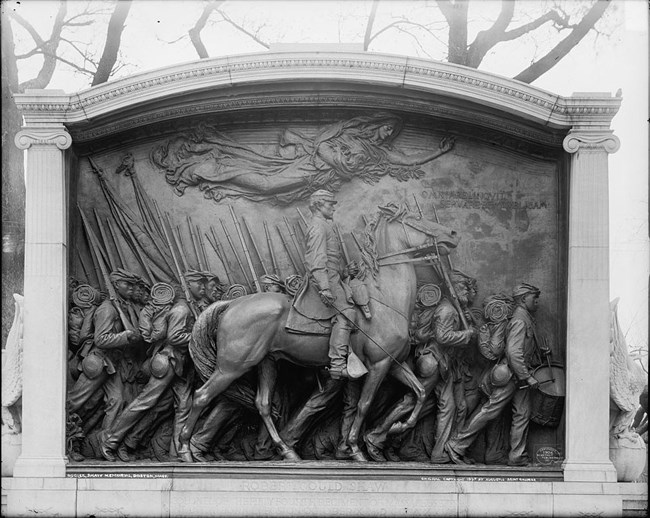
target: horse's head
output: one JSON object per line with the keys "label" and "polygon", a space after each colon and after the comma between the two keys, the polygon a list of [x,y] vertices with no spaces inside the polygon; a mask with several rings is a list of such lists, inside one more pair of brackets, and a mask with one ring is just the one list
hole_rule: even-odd
{"label": "horse's head", "polygon": [[459,238],[457,232],[451,228],[427,219],[419,213],[414,213],[405,205],[391,204],[379,207],[380,214],[385,217],[388,223],[397,223],[402,227],[400,231],[393,233],[404,249],[418,248],[416,253],[420,254],[434,252],[446,255],[450,249],[458,246]]}
{"label": "horse's head", "polygon": [[432,253],[447,255],[450,249],[457,246],[459,239],[455,230],[424,218],[418,213],[412,213],[406,205],[399,206],[391,203],[386,206],[381,206],[366,228],[365,237],[361,259],[362,279],[370,272],[373,277],[378,273],[379,260],[405,254],[414,256]]}

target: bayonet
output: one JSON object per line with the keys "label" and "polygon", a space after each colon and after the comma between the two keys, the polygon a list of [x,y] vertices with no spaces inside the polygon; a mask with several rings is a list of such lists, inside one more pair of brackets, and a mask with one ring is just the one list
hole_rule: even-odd
{"label": "bayonet", "polygon": [[244,253],[246,259],[252,275],[255,288],[258,293],[263,292],[253,265],[252,260],[241,229],[239,222],[236,217],[234,210],[232,206],[230,206],[229,209],[241,244],[243,249]]}

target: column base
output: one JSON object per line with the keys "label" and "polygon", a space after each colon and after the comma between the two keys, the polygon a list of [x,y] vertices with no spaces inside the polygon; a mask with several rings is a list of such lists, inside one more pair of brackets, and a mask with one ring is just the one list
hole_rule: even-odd
{"label": "column base", "polygon": [[608,482],[617,483],[617,474],[614,465],[609,461],[575,461],[567,460],[563,463],[564,479],[567,482]]}
{"label": "column base", "polygon": [[65,478],[66,474],[66,466],[68,461],[66,457],[32,457],[26,458],[22,456],[16,460],[13,472],[13,477],[18,478]]}

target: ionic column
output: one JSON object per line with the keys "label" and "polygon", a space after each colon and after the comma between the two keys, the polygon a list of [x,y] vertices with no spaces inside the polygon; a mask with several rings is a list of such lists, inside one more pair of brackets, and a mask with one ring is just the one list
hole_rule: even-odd
{"label": "ionic column", "polygon": [[570,181],[568,265],[567,366],[566,423],[566,459],[563,466],[565,481],[583,481],[616,482],[616,472],[609,458],[609,353],[610,321],[609,296],[609,237],[608,154],[617,151],[620,143],[610,130],[596,129],[572,129],[563,142],[564,149],[571,154]]}
{"label": "ionic column", "polygon": [[45,126],[26,127],[16,135],[15,142],[20,149],[27,150],[25,174],[26,187],[25,234],[23,384],[22,409],[22,452],[14,467],[14,477],[65,477],[65,419],[67,316],[67,192],[65,162],[65,151],[73,143],[63,124],[49,124]]}

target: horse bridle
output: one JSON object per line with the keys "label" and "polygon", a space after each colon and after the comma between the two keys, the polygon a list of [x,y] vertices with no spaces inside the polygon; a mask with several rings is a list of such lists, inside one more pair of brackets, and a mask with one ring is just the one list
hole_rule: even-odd
{"label": "horse bridle", "polygon": [[430,248],[433,244],[420,245],[415,247],[411,246],[409,237],[405,227],[408,226],[428,236],[433,237],[435,242],[436,237],[434,233],[418,223],[411,221],[404,221],[404,218],[400,218],[400,223],[404,232],[408,248],[382,255],[377,258],[377,263],[379,267],[384,266],[408,263],[429,262],[439,256],[436,254],[428,254],[422,257],[399,259],[401,260],[387,261],[381,262],[390,257],[423,250]]}

